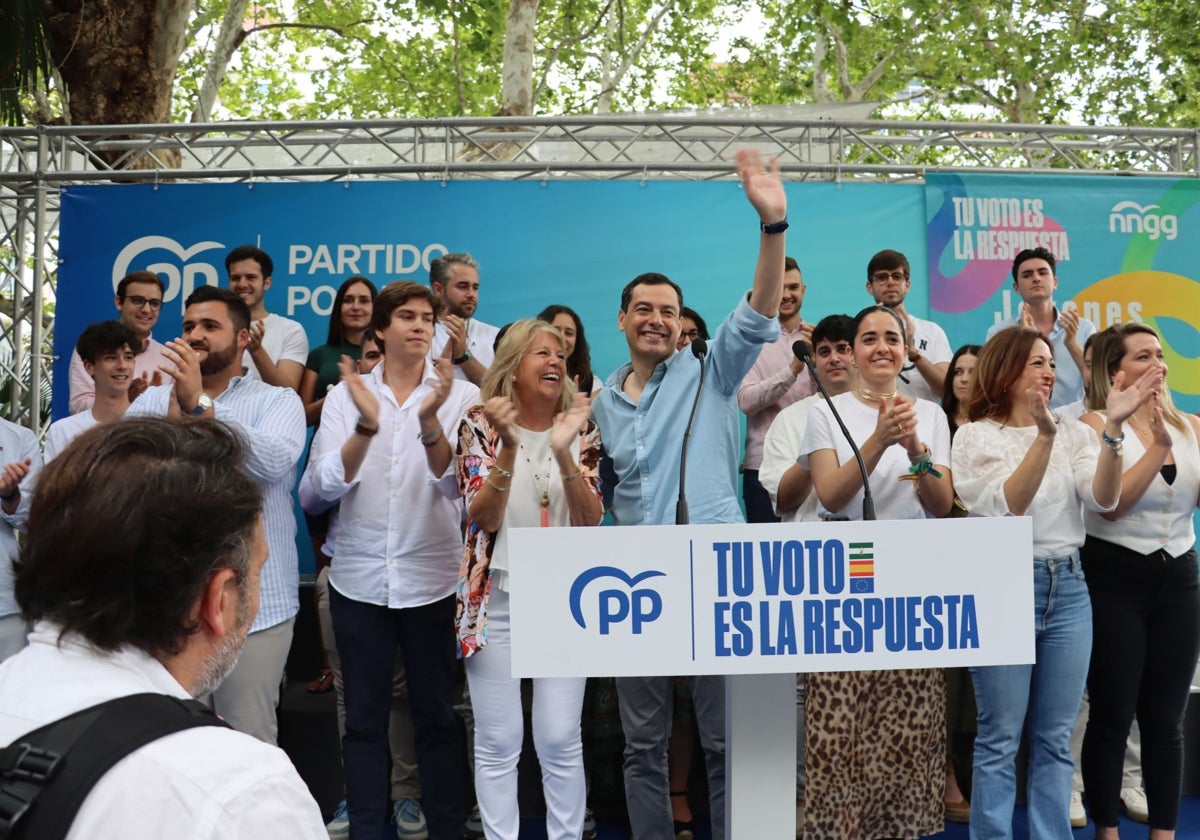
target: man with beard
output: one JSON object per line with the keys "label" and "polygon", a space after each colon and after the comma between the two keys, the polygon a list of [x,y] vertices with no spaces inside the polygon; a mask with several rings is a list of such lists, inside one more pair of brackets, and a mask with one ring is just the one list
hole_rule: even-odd
{"label": "man with beard", "polygon": [[[250,475],[249,455],[238,435],[224,424],[146,418],[99,425],[80,436],[41,474],[30,514],[31,530],[16,568],[16,597],[25,616],[36,623],[29,646],[0,667],[0,743],[7,744],[48,723],[112,699],[146,693],[183,699],[208,693],[233,666],[258,607],[259,582],[267,555],[261,515],[262,492]],[[130,753],[101,777],[84,800],[66,837],[191,838],[325,838],[319,810],[284,752],[226,727],[201,726],[162,737]]]}
{"label": "man with beard", "polygon": [[213,418],[231,425],[248,442],[244,471],[264,488],[263,525],[270,554],[262,574],[260,603],[237,667],[213,695],[213,708],[235,728],[273,744],[277,735],[276,708],[284,665],[290,647],[295,616],[298,611],[298,558],[295,543],[296,526],[291,499],[297,463],[302,453],[306,434],[304,411],[299,397],[291,389],[273,386],[242,375],[242,355],[250,339],[250,310],[234,291],[205,285],[197,288],[186,300],[182,338],[167,342],[164,353],[168,362],[160,368],[172,383],[150,388],[130,408],[126,416],[148,415]]}
{"label": "man with beard", "polygon": [[773,510],[771,500],[759,479],[764,437],[776,416],[785,408],[816,392],[816,386],[805,366],[794,354],[792,346],[799,339],[811,344],[813,325],[802,321],[801,308],[806,289],[797,260],[789,256],[785,258],[784,286],[778,316],[780,331],[777,339],[763,347],[756,361],[742,381],[737,393],[738,406],[747,416],[745,452],[741,468],[747,522],[755,523],[778,522]]}
{"label": "man with beard", "polygon": [[499,328],[474,319],[479,297],[479,274],[477,261],[468,253],[452,253],[436,259],[430,265],[431,288],[443,303],[444,315],[437,323],[431,353],[434,358],[444,354],[453,363],[455,377],[479,386],[494,357],[494,346]]}

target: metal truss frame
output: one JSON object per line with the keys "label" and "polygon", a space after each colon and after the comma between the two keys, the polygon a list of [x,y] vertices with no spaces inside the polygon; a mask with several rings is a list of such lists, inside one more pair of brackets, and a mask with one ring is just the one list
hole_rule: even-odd
{"label": "metal truss frame", "polygon": [[1200,129],[1059,126],[871,120],[787,119],[758,115],[752,110],[737,116],[693,114],[367,121],[262,122],[84,127],[55,125],[0,130],[0,408],[8,418],[39,431],[46,417],[55,278],[59,190],[71,184],[103,182],[233,182],[383,179],[406,180],[495,179],[647,179],[714,180],[734,178],[731,159],[736,149],[751,146],[778,159],[785,178],[792,181],[921,181],[928,171],[1200,177]]}

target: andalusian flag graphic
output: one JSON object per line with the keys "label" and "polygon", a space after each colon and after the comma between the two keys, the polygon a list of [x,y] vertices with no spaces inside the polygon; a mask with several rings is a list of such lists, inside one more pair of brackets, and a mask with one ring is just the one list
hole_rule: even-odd
{"label": "andalusian flag graphic", "polygon": [[850,553],[849,565],[850,593],[874,593],[874,547],[872,542],[850,542],[849,545]]}

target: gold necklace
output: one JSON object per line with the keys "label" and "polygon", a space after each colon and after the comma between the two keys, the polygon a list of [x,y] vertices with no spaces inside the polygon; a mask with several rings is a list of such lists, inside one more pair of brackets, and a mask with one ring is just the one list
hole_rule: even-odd
{"label": "gold necklace", "polygon": [[875,393],[864,387],[860,386],[858,389],[858,394],[862,399],[870,401],[879,401],[885,399],[890,399],[896,397],[897,391],[886,393]]}

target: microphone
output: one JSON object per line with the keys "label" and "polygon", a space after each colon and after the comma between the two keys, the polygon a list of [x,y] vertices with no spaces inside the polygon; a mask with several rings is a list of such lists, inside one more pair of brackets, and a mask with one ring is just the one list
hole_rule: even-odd
{"label": "microphone", "polygon": [[693,426],[706,376],[706,368],[704,364],[707,353],[707,341],[698,338],[691,342],[690,347],[693,354],[700,362],[700,372],[699,383],[685,430],[681,454],[679,484],[679,492],[676,508],[676,524],[689,524],[689,513],[685,487],[687,458]]}
{"label": "microphone", "polygon": [[863,489],[863,521],[876,520],[873,496],[870,487],[868,473],[859,448],[846,427],[817,373],[811,354],[811,349],[806,341],[798,340],[791,345],[794,355],[807,366],[815,383],[824,397],[829,408],[843,435],[849,444],[856,459],[861,474]]}

